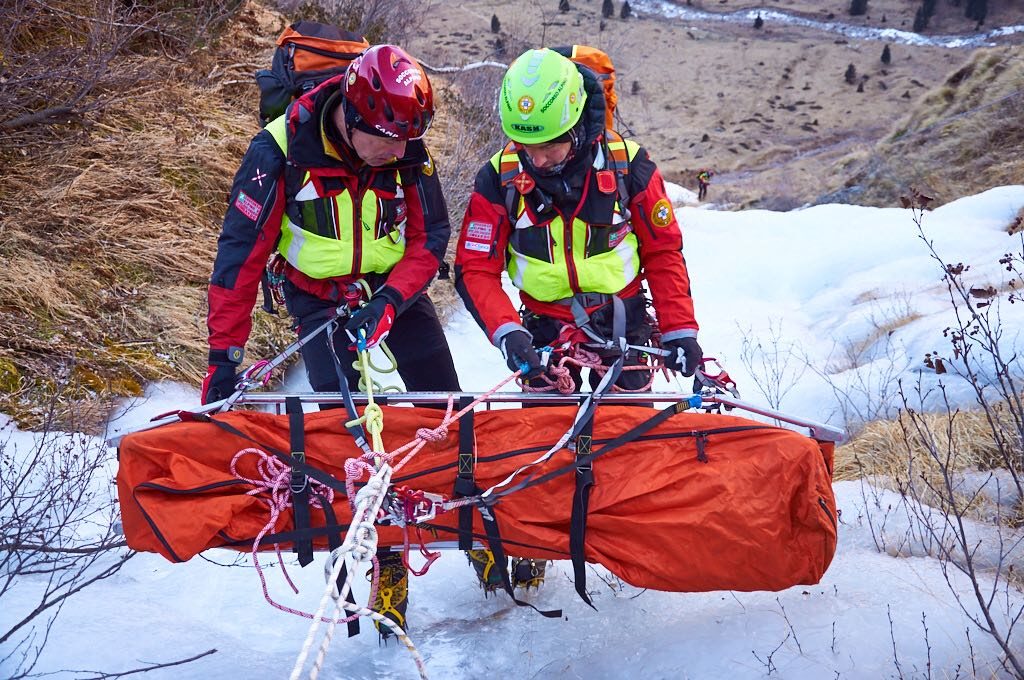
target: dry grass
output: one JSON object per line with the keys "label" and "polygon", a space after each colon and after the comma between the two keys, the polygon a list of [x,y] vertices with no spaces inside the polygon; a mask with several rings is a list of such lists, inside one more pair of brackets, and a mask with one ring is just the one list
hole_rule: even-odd
{"label": "dry grass", "polygon": [[[103,107],[102,114],[69,144],[0,150],[4,167],[0,193],[0,259],[9,275],[0,280],[0,408],[23,426],[38,426],[47,416],[40,405],[57,403],[56,424],[78,421],[98,428],[113,398],[140,393],[145,381],[168,378],[198,383],[206,369],[206,288],[230,183],[251,137],[256,133],[258,92],[251,72],[269,64],[275,39],[290,19],[257,3],[248,3],[229,21],[219,40],[180,63],[144,56],[126,57],[118,68],[148,75]],[[438,90],[441,114],[428,140],[438,162],[453,224],[458,227],[477,170],[490,153],[484,147],[493,142],[491,115],[483,115],[479,96],[486,76],[431,77]],[[286,320],[256,311],[249,356],[269,356],[293,338]],[[459,304],[450,282],[441,281],[430,290],[444,318]]]}
{"label": "dry grass", "polygon": [[[913,485],[915,497],[935,507],[944,507],[951,502],[945,489],[942,466],[932,457],[926,444],[908,423],[906,431],[901,420],[870,422],[849,442],[837,448],[834,472],[834,481],[869,479],[874,483],[904,493]],[[992,425],[981,410],[956,412],[953,416],[943,413],[919,414],[925,430],[937,439],[933,444],[945,459],[943,463],[956,489],[971,472],[1006,469],[993,435]],[[1012,523],[1019,520],[1021,507],[1014,514],[994,513],[992,493],[967,496],[975,486],[966,483],[963,493],[954,492],[956,506],[971,512],[976,519],[988,520],[995,516]],[[936,496],[934,490],[941,490],[942,496]]]}
{"label": "dry grass", "polygon": [[855,202],[874,205],[892,205],[911,186],[928,187],[939,204],[994,186],[1019,183],[1024,175],[1024,157],[1020,153],[1024,140],[1024,60],[1016,47],[977,50],[968,62],[949,74],[944,83],[923,96],[909,115],[897,124],[892,133],[871,152],[866,160],[852,159],[852,164],[859,166],[845,185],[860,187]]}
{"label": "dry grass", "polygon": [[[172,378],[197,382],[205,370],[205,292],[226,197],[237,163],[256,127],[256,89],[245,82],[230,84],[234,72],[244,72],[256,49],[268,52],[272,41],[261,43],[252,37],[261,26],[262,9],[243,9],[217,47],[197,53],[188,65],[168,66],[159,58],[133,57],[125,67],[153,74],[110,106],[84,139],[65,146],[42,147],[24,155],[8,150],[0,193],[0,250],[8,276],[1,281],[0,378],[9,389],[0,401],[0,407],[29,427],[42,421],[38,405],[60,391],[60,406],[68,412],[87,410],[99,419],[111,397],[137,393],[145,380]],[[261,354],[284,329],[259,325],[252,341],[253,350]]]}
{"label": "dry grass", "polygon": [[[869,423],[849,442],[837,448],[834,477],[836,481],[845,481],[868,477],[902,480],[906,478],[908,463],[907,447],[909,446],[916,470],[929,469],[931,465],[922,442],[913,437],[906,443],[899,420],[884,420]],[[993,439],[990,426],[983,411],[963,411],[953,419],[951,449],[957,452],[957,469],[990,469],[1001,464],[997,447]],[[930,429],[935,432],[944,432],[950,419],[945,413],[923,415]]]}

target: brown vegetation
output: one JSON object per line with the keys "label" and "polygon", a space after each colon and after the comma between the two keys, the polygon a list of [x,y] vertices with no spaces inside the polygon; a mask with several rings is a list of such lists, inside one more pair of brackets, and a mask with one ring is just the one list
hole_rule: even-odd
{"label": "brown vegetation", "polygon": [[[166,377],[197,379],[205,370],[204,290],[224,202],[237,161],[256,127],[255,100],[241,95],[239,71],[251,71],[253,54],[271,47],[252,38],[261,22],[256,11],[248,8],[234,20],[221,42],[169,58],[168,51],[119,52],[109,80],[117,84],[116,94],[94,89],[76,105],[80,113],[72,124],[57,126],[21,126],[8,132],[3,148],[4,179],[0,184],[0,226],[5,277],[0,282],[0,382],[4,386],[0,406],[26,426],[39,423],[40,408],[63,384],[61,409],[92,413],[97,424],[110,397],[139,393],[143,381]],[[256,331],[256,346],[266,347],[274,334],[266,322]],[[47,35],[38,25],[28,34]]]}
{"label": "brown vegetation", "polygon": [[1017,48],[998,48],[976,51],[967,63],[954,70],[940,86],[928,92],[888,136],[869,152],[851,160],[847,166],[851,175],[845,183],[847,187],[857,187],[855,202],[872,205],[893,205],[908,186],[927,186],[940,204],[986,188],[1024,181],[1024,70],[1024,62]]}
{"label": "brown vegetation", "polygon": [[[164,53],[122,51],[100,85],[72,104],[77,113],[58,125],[40,119],[4,129],[4,176],[0,186],[0,226],[4,271],[11,273],[0,281],[0,408],[24,426],[38,426],[44,415],[40,406],[60,393],[57,421],[99,426],[113,397],[140,394],[143,382],[166,377],[198,383],[206,368],[205,292],[230,182],[251,136],[258,131],[255,70],[268,65],[276,37],[291,19],[259,4],[248,3],[229,20],[215,41],[201,46],[186,40],[173,60]],[[458,226],[472,182],[495,132],[486,92],[493,91],[501,74],[491,68],[448,77],[432,76],[442,106],[429,140],[440,169],[454,225]],[[342,2],[328,11],[319,6],[315,15],[379,37],[405,31],[415,16],[403,3]],[[286,321],[257,311],[249,356],[268,356],[293,338]],[[443,313],[455,306],[451,282],[441,281],[431,291]],[[27,101],[11,115],[26,121],[44,104]],[[54,59],[46,44],[31,48]],[[301,5],[296,11],[307,17],[313,6]],[[392,14],[405,6],[400,22]]]}

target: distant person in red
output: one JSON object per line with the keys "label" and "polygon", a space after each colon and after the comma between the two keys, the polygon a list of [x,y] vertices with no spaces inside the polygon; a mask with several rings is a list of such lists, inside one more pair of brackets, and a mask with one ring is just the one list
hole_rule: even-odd
{"label": "distant person in red", "polygon": [[698,170],[697,179],[699,189],[698,196],[698,201],[704,201],[707,194],[707,189],[710,183],[711,179],[715,174],[713,170],[707,169]]}

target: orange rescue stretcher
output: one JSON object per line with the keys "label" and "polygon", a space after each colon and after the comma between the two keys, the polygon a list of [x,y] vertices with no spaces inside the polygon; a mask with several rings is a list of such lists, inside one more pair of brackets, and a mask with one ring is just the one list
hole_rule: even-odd
{"label": "orange rescue stretcher", "polygon": [[[391,478],[393,489],[414,490],[421,498],[475,498],[474,502],[416,523],[417,543],[467,548],[485,543],[497,554],[547,559],[573,559],[578,576],[585,562],[600,564],[632,586],[677,592],[777,590],[819,582],[834,556],[837,538],[837,512],[831,484],[835,435],[811,428],[812,437],[770,424],[726,414],[684,410],[693,405],[682,402],[663,407],[600,404],[590,425],[574,443],[483,499],[479,495],[546,451],[571,427],[577,410],[573,405],[471,411],[450,426],[443,440],[429,443]],[[345,491],[344,461],[364,454],[344,426],[345,411],[282,415],[249,411],[177,414],[174,422],[124,436],[120,441],[117,483],[125,535],[131,549],[158,553],[178,563],[216,546],[248,551],[269,520],[265,490],[250,496],[254,486],[240,478],[257,478],[257,456],[239,456],[235,475],[230,463],[242,449],[261,449],[291,467],[296,490],[308,490],[295,498],[299,513],[288,507],[257,548],[291,547],[301,554],[336,546],[352,515]],[[445,413],[435,408],[384,406],[383,441],[388,452],[415,438],[418,429],[439,426]],[[329,510],[307,506],[310,478],[335,490]],[[380,526],[379,545],[402,546],[409,533],[398,526]],[[583,583],[576,588],[586,600]]]}

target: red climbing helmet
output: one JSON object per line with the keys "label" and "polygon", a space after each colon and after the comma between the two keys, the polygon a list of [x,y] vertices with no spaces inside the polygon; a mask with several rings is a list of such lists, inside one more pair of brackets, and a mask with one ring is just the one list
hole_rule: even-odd
{"label": "red climbing helmet", "polygon": [[357,126],[390,138],[403,140],[418,139],[425,134],[432,120],[434,111],[432,89],[426,73],[417,61],[401,48],[393,45],[378,45],[369,48],[350,64],[343,86],[344,95],[353,106],[358,117]]}

